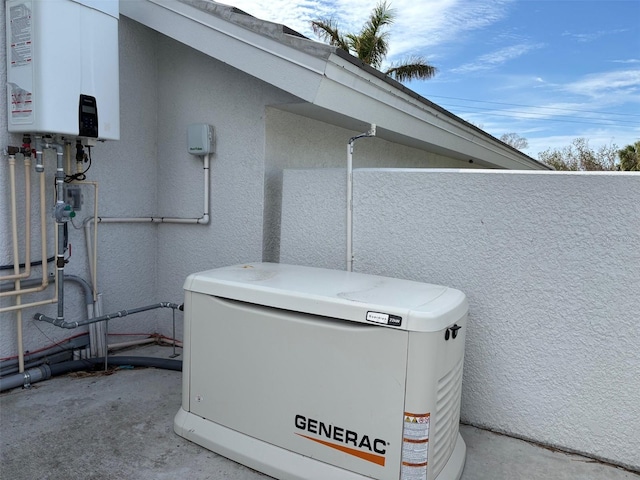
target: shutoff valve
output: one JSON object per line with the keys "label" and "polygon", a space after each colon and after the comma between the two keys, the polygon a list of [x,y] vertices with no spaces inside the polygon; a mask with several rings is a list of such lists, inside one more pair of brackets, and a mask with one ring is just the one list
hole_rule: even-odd
{"label": "shutoff valve", "polygon": [[55,218],[58,223],[64,223],[75,217],[77,213],[73,209],[71,205],[63,202],[55,204],[55,209],[54,214]]}

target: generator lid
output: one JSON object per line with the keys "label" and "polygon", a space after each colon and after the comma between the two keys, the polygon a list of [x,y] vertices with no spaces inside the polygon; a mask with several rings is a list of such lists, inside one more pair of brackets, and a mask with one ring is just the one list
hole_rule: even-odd
{"label": "generator lid", "polygon": [[466,316],[468,308],[465,295],[456,289],[413,281],[359,273],[302,266],[271,263],[248,263],[191,274],[185,281],[184,290],[193,292],[270,307],[404,330],[428,332],[440,331]]}

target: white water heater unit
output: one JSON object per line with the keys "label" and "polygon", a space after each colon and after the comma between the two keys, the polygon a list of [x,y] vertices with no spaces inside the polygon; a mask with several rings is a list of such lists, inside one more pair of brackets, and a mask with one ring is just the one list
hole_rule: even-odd
{"label": "white water heater unit", "polygon": [[314,480],[457,480],[461,477],[467,449],[458,431],[467,311],[466,295],[455,289],[422,283],[350,272],[280,264],[251,263],[189,275],[185,285],[185,320],[182,407],[175,417],[174,428],[178,434],[213,451],[279,479]]}
{"label": "white water heater unit", "polygon": [[108,140],[118,140],[120,135],[119,108],[118,22],[119,16],[119,0],[6,0],[8,132],[59,134],[74,137]]}

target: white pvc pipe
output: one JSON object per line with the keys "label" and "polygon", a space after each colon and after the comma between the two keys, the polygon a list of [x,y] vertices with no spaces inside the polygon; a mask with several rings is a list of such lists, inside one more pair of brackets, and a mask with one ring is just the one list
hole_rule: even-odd
{"label": "white pvc pipe", "polygon": [[353,166],[352,162],[353,150],[353,142],[355,139],[349,141],[347,148],[347,214],[346,218],[347,226],[347,249],[346,253],[347,271],[351,273],[353,266],[352,237],[352,233],[353,225],[352,227],[353,197],[352,189],[353,187]]}
{"label": "white pvc pipe", "polygon": [[370,130],[368,132],[352,137],[349,141],[347,147],[347,213],[346,217],[347,229],[347,251],[346,255],[347,267],[347,271],[351,272],[353,268],[353,183],[353,147],[356,140],[365,137],[372,137],[376,135],[376,124],[371,124]]}
{"label": "white pvc pipe", "polygon": [[208,154],[203,156],[204,195],[203,206],[203,215],[198,218],[172,217],[151,216],[149,217],[97,217],[97,223],[159,223],[188,224],[195,224],[206,225],[210,223],[210,215],[209,211],[210,205],[210,155]]}
{"label": "white pvc pipe", "polygon": [[[84,227],[86,250],[94,302],[94,304],[97,300],[98,291],[97,280],[97,235],[98,213],[99,186],[98,182],[88,181],[75,181],[74,184],[87,185],[93,186],[94,190],[94,208],[93,217],[84,222]],[[93,219],[94,229],[93,242],[90,229],[91,225]]]}

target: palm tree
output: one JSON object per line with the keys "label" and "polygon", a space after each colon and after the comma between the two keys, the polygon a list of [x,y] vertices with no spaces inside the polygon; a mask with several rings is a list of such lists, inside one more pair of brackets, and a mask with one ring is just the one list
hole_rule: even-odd
{"label": "palm tree", "polygon": [[[383,29],[392,24],[395,18],[395,12],[385,0],[376,5],[359,34],[348,33],[343,35],[339,30],[336,20],[332,18],[311,21],[312,29],[319,38],[356,56],[365,63],[375,68],[379,69],[388,52],[389,40],[389,32]],[[433,77],[437,71],[436,67],[429,65],[422,56],[412,56],[402,61],[391,65],[384,73],[401,82],[417,79],[427,79]]]}
{"label": "palm tree", "polygon": [[620,169],[624,171],[640,171],[640,140],[632,144],[628,145],[623,149],[618,151],[618,155],[620,159]]}

